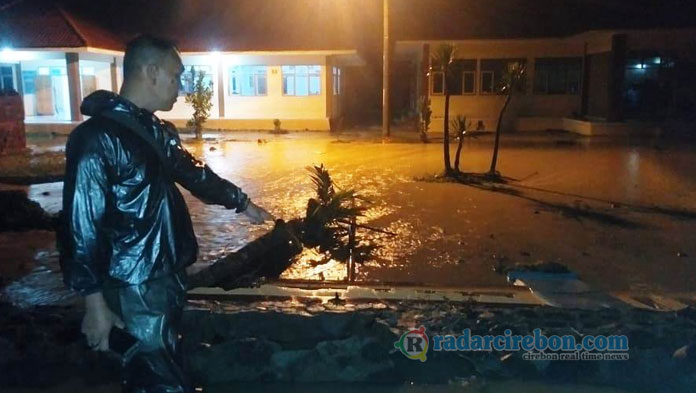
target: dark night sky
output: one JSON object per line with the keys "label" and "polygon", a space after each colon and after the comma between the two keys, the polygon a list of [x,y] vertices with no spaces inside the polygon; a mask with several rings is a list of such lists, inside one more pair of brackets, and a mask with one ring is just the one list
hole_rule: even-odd
{"label": "dark night sky", "polygon": [[[370,58],[377,57],[381,50],[382,0],[99,0],[58,0],[69,10],[126,37],[145,32],[174,36],[183,44],[191,42],[220,47],[233,40],[238,46],[271,49],[275,42],[291,46],[324,46],[357,48]],[[391,30],[393,39],[433,39],[531,37],[567,35],[591,29],[630,27],[647,27],[696,25],[695,11],[696,0],[391,0]],[[17,0],[0,0],[0,4],[7,4]]]}

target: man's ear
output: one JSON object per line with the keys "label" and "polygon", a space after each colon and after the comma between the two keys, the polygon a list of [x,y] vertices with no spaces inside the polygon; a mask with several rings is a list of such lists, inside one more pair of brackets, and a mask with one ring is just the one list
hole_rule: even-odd
{"label": "man's ear", "polygon": [[159,73],[159,66],[155,64],[148,64],[146,67],[146,71],[145,69],[147,79],[151,81],[154,84],[152,85],[156,84],[156,80]]}

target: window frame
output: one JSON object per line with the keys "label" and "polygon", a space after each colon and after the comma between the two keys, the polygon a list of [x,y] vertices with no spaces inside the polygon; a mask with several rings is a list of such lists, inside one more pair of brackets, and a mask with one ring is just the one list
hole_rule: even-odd
{"label": "window frame", "polygon": [[[476,71],[464,70],[466,71],[462,71],[462,95],[475,95],[476,93],[477,88],[476,77]],[[468,93],[465,88],[466,86],[466,77],[464,77],[468,74],[472,75],[472,90]]]}
{"label": "window frame", "polygon": [[[534,95],[545,96],[576,96],[581,94],[582,88],[582,74],[583,70],[582,59],[576,56],[568,56],[566,57],[543,57],[534,59],[534,72],[532,84],[532,90]],[[564,85],[563,92],[550,92],[551,82],[551,78],[553,73],[562,74]],[[578,86],[575,92],[571,92],[571,80],[570,76],[574,74]],[[543,74],[544,82],[543,89],[539,89],[539,79]],[[543,64],[547,61],[551,61],[553,59],[559,62],[556,64]],[[540,59],[543,68],[539,68]]]}
{"label": "window frame", "polygon": [[[283,97],[318,97],[322,96],[322,65],[318,64],[286,64],[281,66],[281,92]],[[309,67],[306,75],[307,79],[307,94],[297,94],[297,79],[298,75],[304,78],[304,74],[298,74],[296,71],[297,67],[301,67],[304,66]],[[293,80],[293,94],[289,94],[286,90],[286,79],[284,78],[292,76]],[[319,84],[319,88],[317,94],[312,94],[311,85],[312,87],[312,78],[317,78]],[[286,72],[285,67],[293,67],[293,72]],[[318,71],[316,73],[310,70],[315,67]]]}
{"label": "window frame", "polygon": [[[430,76],[430,92],[432,96],[444,96],[445,91],[445,87],[444,72],[440,71],[431,71]],[[441,80],[442,91],[438,92],[435,91],[435,79],[436,75],[438,75],[440,80]]]}
{"label": "window frame", "polygon": [[[228,87],[226,91],[227,96],[232,97],[261,97],[268,96],[268,65],[260,64],[246,64],[244,65],[236,65],[228,67]],[[242,79],[248,76],[253,76],[253,84],[254,94],[243,94],[241,86],[244,83]],[[261,77],[265,78],[265,93],[259,93],[259,78]],[[233,89],[233,79],[238,79],[240,83],[239,93],[235,93]],[[253,67],[253,72],[243,72],[235,73],[236,68],[242,69],[245,67]],[[263,72],[257,72],[259,67],[263,67]]]}
{"label": "window frame", "polygon": [[[205,76],[209,77],[210,83],[210,87],[213,88],[213,92],[215,92],[214,88],[215,82],[213,76],[213,67],[210,65],[202,65],[191,64],[187,65],[184,65],[184,71],[180,76],[180,84],[178,93],[178,97],[184,97],[188,94],[194,93],[192,91],[190,92],[185,90],[185,86],[182,80],[186,74],[190,73],[192,66],[197,73],[204,67],[208,69],[203,71],[205,71]],[[195,84],[195,80],[192,80],[192,83]]]}
{"label": "window frame", "polygon": [[[489,70],[481,70],[480,73],[480,87],[479,94],[484,95],[494,95],[496,94],[495,87],[495,71]],[[484,85],[483,79],[486,74],[490,74],[491,76],[490,87],[491,91],[484,91],[485,83]]]}
{"label": "window frame", "polygon": [[[14,66],[10,64],[11,65],[4,65],[0,66],[0,80],[0,90],[13,90],[17,91],[15,80],[15,70]],[[9,76],[11,86],[5,86],[5,78]],[[9,69],[9,74],[4,74],[4,69]]]}
{"label": "window frame", "polygon": [[23,90],[25,95],[30,94],[35,94],[35,81],[37,74],[37,70],[22,70],[21,74],[22,78],[22,82]]}

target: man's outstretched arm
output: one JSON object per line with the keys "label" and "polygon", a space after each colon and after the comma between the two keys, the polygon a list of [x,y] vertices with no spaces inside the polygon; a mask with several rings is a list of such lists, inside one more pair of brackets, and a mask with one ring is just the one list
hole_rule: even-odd
{"label": "man's outstretched arm", "polygon": [[249,198],[239,187],[215,174],[209,166],[196,158],[182,146],[180,141],[177,137],[171,140],[172,146],[169,146],[173,163],[173,170],[174,180],[180,184],[205,203],[222,205],[229,209],[236,209],[236,213],[244,213],[255,223],[261,223],[266,220],[272,220],[273,216],[260,207],[251,202]]}

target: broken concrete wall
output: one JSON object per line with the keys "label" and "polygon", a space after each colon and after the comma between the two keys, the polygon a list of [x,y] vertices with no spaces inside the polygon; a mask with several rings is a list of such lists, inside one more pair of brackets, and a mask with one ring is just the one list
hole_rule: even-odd
{"label": "broken concrete wall", "polygon": [[18,95],[0,95],[0,154],[20,151],[26,148],[26,141],[24,121],[24,111],[22,97]]}

